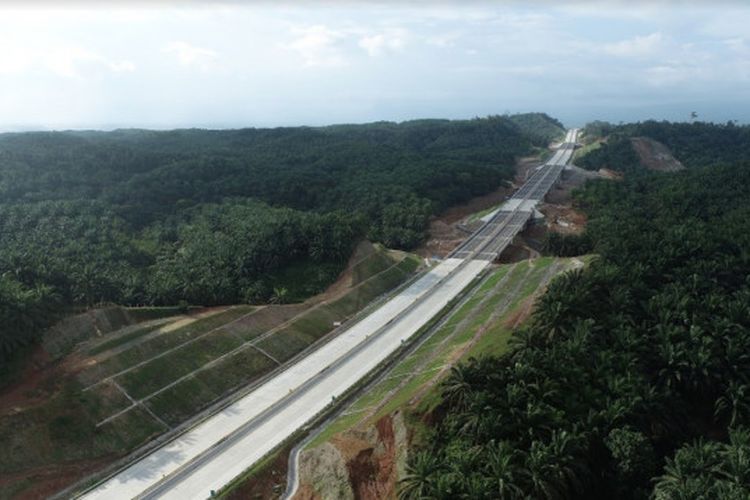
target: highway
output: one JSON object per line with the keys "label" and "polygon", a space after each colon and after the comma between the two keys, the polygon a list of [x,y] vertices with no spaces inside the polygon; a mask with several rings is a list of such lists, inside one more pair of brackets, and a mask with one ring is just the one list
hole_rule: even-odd
{"label": "highway", "polygon": [[348,329],[231,405],[105,480],[83,495],[87,499],[170,498],[179,499],[204,499],[242,473],[322,411],[335,397],[341,395],[396,350],[441,310],[489,265],[524,227],[534,209],[557,179],[572,155],[577,131],[569,130],[563,143],[549,161],[537,168],[520,189],[453,253],[405,289]]}

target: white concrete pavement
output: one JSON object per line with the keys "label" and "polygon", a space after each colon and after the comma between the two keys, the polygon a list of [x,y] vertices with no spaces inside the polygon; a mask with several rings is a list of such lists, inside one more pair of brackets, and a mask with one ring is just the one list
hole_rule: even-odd
{"label": "white concrete pavement", "polygon": [[[556,165],[567,165],[571,158],[574,150],[574,146],[577,135],[577,129],[572,129],[567,132],[563,141],[550,159],[542,165],[538,166],[527,180],[525,185],[529,183],[535,176],[540,175],[545,168]],[[527,198],[522,194],[523,188],[521,188],[509,199],[496,209],[485,215],[480,220],[487,223],[501,211],[513,211],[517,210],[529,212],[533,212],[538,204],[540,200],[533,198]]]}
{"label": "white concrete pavement", "polygon": [[[343,363],[329,371],[308,390],[274,413],[273,417],[260,422],[246,433],[236,439],[221,452],[221,460],[212,460],[178,478],[171,484],[165,484],[165,490],[156,493],[159,498],[181,499],[194,498],[206,498],[212,489],[217,489],[230,481],[260,459],[324,408],[330,402],[333,395],[340,395],[395,351],[400,345],[440,311],[449,301],[472,281],[488,263],[479,261],[471,261],[439,287],[438,291],[422,301],[402,318],[394,321],[383,334],[377,336],[368,347],[347,355]],[[352,328],[360,338],[378,325],[365,320]],[[439,276],[460,263],[460,259],[450,259],[442,269],[435,268]],[[404,302],[404,297],[399,296],[397,302]]]}
{"label": "white concrete pavement", "polygon": [[[330,402],[333,396],[341,394],[399,347],[402,341],[412,335],[441,309],[489,263],[482,261],[469,262],[435,290],[436,285],[462,263],[462,259],[448,259],[351,328],[296,363],[246,396],[161,448],[131,465],[84,496],[88,499],[125,499],[141,496],[178,499],[205,498],[250,466],[312,418]],[[279,405],[271,418],[263,419],[240,439],[228,446],[222,440],[258,417],[275,405]],[[345,360],[310,387],[303,388],[297,398],[295,392],[312,377],[337,360]],[[388,328],[359,352],[353,351],[356,346],[383,327]],[[212,453],[212,460],[193,461],[208,452]],[[219,444],[220,458],[213,446]],[[416,302],[416,308],[407,311]]]}

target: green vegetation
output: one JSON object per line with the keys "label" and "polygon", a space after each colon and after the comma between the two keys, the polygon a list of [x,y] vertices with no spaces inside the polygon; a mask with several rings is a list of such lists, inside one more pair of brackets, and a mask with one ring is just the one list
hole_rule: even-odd
{"label": "green vegetation", "polygon": [[547,254],[566,257],[581,255],[591,252],[592,242],[589,234],[585,233],[579,234],[563,234],[551,231],[546,233],[543,244],[543,251]]}
{"label": "green vegetation", "polygon": [[[570,264],[566,260],[543,258],[534,261],[503,265],[483,279],[477,288],[463,304],[451,313],[429,338],[388,372],[382,380],[360,397],[339,417],[330,424],[307,445],[310,449],[328,440],[335,434],[354,427],[363,420],[373,422],[381,416],[407,404],[413,397],[426,391],[446,366],[454,361],[457,355],[462,359],[491,353],[495,354],[505,352],[512,331],[504,325],[508,319],[516,315],[532,295],[546,284],[545,275],[554,264],[556,273],[563,270]],[[425,401],[431,399],[428,391],[424,396]],[[481,335],[474,341],[474,337],[481,331]]]}
{"label": "green vegetation", "polygon": [[[331,331],[336,321],[344,321],[378,296],[390,290],[413,273],[419,261],[411,255],[396,263],[386,257],[391,266],[380,271],[386,251],[378,249],[357,265],[376,274],[361,274],[362,281],[338,299],[309,309],[256,340],[261,331],[254,328],[249,336],[244,325],[233,328],[221,327],[153,361],[140,366],[116,379],[135,398],[146,398],[148,407],[170,424],[178,424],[226,394],[261,377],[277,366],[293,357]],[[246,317],[262,316],[265,311],[261,310]],[[232,350],[236,352],[221,359]]]}
{"label": "green vegetation", "polygon": [[[441,387],[441,398],[431,416],[436,422],[412,456],[400,489],[403,498],[566,498],[599,499],[747,498],[750,494],[748,452],[750,365],[750,253],[750,163],[700,167],[689,161],[690,169],[669,175],[635,168],[620,181],[591,180],[574,198],[589,217],[587,237],[598,256],[588,267],[557,278],[537,303],[530,324],[514,332],[509,341],[510,351],[498,356],[479,356],[454,368]],[[685,125],[700,130],[704,125]]]}
{"label": "green vegetation", "polygon": [[101,343],[88,350],[88,355],[95,355],[115,348],[144,336],[158,329],[165,325],[162,323],[158,323],[139,328],[110,340]]}
{"label": "green vegetation", "polygon": [[241,345],[242,341],[236,337],[221,330],[217,330],[209,334],[189,343],[177,350],[172,351],[163,356],[148,362],[117,378],[118,382],[135,398],[140,399],[166,385],[216,359]]}
{"label": "green vegetation", "polygon": [[514,160],[559,131],[559,123],[544,115],[518,115],[459,121],[421,120],[402,123],[214,131],[209,130],[20,133],[0,135],[0,308],[0,359],[7,360],[23,346],[35,341],[43,328],[75,308],[104,303],[128,305],[211,305],[302,300],[333,281],[351,253],[354,244],[364,236],[392,247],[409,248],[421,243],[431,214],[492,190],[512,175]]}
{"label": "green vegetation", "polygon": [[252,349],[245,349],[221,361],[210,369],[201,371],[181,381],[176,385],[158,394],[145,403],[149,408],[171,425],[176,425],[188,418],[229,392],[256,379],[276,366],[274,362],[264,355]]}
{"label": "green vegetation", "polygon": [[597,170],[600,168],[606,168],[619,171],[631,171],[640,167],[640,160],[631,142],[630,137],[621,133],[619,134],[610,135],[606,143],[601,143],[600,147],[590,149],[586,154],[582,154],[576,161],[577,165],[590,170]]}
{"label": "green vegetation", "polygon": [[163,318],[175,316],[186,313],[199,311],[201,307],[182,305],[184,306],[143,307],[132,307],[126,308],[127,313],[136,323]]}
{"label": "green vegetation", "polygon": [[[76,354],[83,370],[53,375],[55,379],[28,390],[33,403],[16,413],[0,416],[0,440],[9,445],[0,455],[0,469],[3,473],[36,476],[35,467],[61,467],[63,463],[106,461],[123,455],[164,431],[163,421],[172,426],[177,426],[232,392],[269,374],[279,364],[265,353],[269,352],[280,361],[291,358],[331,331],[335,321],[343,321],[358,313],[360,309],[413,275],[420,262],[417,257],[401,252],[392,252],[380,246],[363,245],[357,250],[358,261],[350,267],[352,284],[330,300],[311,304],[271,305],[260,307],[244,305],[204,312],[200,317],[179,316],[171,320],[152,320],[150,324],[129,326],[124,330],[112,333],[90,347],[84,345]],[[12,479],[0,485],[0,497],[21,493],[33,484]],[[143,314],[159,316],[173,309],[160,308]],[[95,355],[98,362],[93,364],[79,357]],[[128,396],[141,400],[142,406],[134,406]],[[62,391],[53,386],[58,382],[65,387]]]}
{"label": "green vegetation", "polygon": [[533,143],[538,147],[546,149],[549,143],[557,139],[562,139],[565,133],[565,128],[561,122],[543,113],[527,113],[523,114],[509,115],[508,117],[513,123],[517,125],[524,134],[532,139]]}
{"label": "green vegetation", "polygon": [[188,342],[193,341],[214,330],[250,313],[255,309],[251,306],[240,306],[231,308],[225,311],[202,318],[175,329],[168,333],[151,338],[132,346],[128,349],[108,357],[101,362],[85,370],[79,375],[79,379],[87,384],[95,383],[101,379],[115,374],[153,357],[163,355],[166,350],[183,346]]}
{"label": "green vegetation", "polygon": [[603,144],[602,140],[595,137],[593,140],[579,149],[575,150],[573,158],[573,163],[578,164],[578,160],[582,157],[595,150],[599,149]]}
{"label": "green vegetation", "polygon": [[269,276],[268,280],[274,284],[269,302],[279,304],[302,302],[306,299],[322,292],[334,281],[344,268],[346,261],[315,264],[311,259],[305,259],[292,263]]}
{"label": "green vegetation", "polygon": [[[97,456],[118,455],[140,444],[150,436],[164,429],[140,408],[126,413],[116,425],[108,424],[96,429],[97,418],[112,408],[120,408],[116,393],[107,399],[81,394],[75,385],[69,385],[49,402],[17,414],[4,416],[0,421],[0,433],[3,445],[0,451],[0,463],[5,473],[28,470],[53,463],[62,464]],[[9,484],[0,487],[0,495],[6,486],[13,486]]]}
{"label": "green vegetation", "polygon": [[[417,268],[419,261],[413,257],[408,257],[399,263],[379,272],[374,279],[364,281],[340,298],[310,310],[298,316],[295,320],[272,335],[260,341],[257,345],[276,359],[282,362],[287,360],[332,330],[334,323],[345,321],[380,295],[391,289],[403,281]],[[376,267],[368,266],[376,271]]]}
{"label": "green vegetation", "polygon": [[715,165],[725,165],[747,160],[750,156],[750,125],[737,125],[731,121],[726,124],[717,124],[701,122],[689,123],[676,123],[649,121],[623,127],[623,132],[631,136],[645,136],[661,142],[666,145],[679,160],[687,167],[703,167]]}
{"label": "green vegetation", "polygon": [[587,125],[584,131],[589,138],[607,137],[607,143],[601,143],[601,147],[584,152],[576,160],[576,164],[584,168],[596,170],[602,166],[621,171],[630,171],[639,167],[640,162],[629,138],[644,136],[660,142],[667,146],[676,158],[687,167],[704,167],[714,165],[724,165],[746,160],[750,155],[750,125],[739,126],[732,122],[723,125],[703,122],[687,123],[678,123],[647,121],[646,122],[616,126],[602,122],[594,122]]}
{"label": "green vegetation", "polygon": [[[665,500],[676,498],[702,498],[731,499],[748,498],[750,481],[750,465],[747,460],[750,455],[750,432],[744,429],[730,429],[728,443],[700,440],[677,451],[673,459],[668,459],[662,476],[658,478],[654,490],[654,499]],[[623,472],[624,479],[643,468],[643,458],[638,455],[644,451],[632,449],[627,461],[623,461],[619,470]]]}
{"label": "green vegetation", "polygon": [[353,265],[352,270],[352,284],[357,285],[369,277],[374,275],[387,269],[393,265],[393,259],[380,247],[376,246],[377,252],[371,254],[366,258],[361,260]]}
{"label": "green vegetation", "polygon": [[474,213],[468,217],[467,222],[473,222],[479,220],[490,213],[498,209],[502,205],[499,204],[480,211]]}

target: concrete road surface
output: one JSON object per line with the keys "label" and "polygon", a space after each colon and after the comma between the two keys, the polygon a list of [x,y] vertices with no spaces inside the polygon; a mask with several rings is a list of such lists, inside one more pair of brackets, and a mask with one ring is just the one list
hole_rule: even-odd
{"label": "concrete road surface", "polygon": [[[135,463],[87,494],[84,498],[97,499],[124,499],[138,496],[181,499],[206,498],[250,466],[312,418],[332,400],[332,396],[340,395],[399,347],[402,341],[413,334],[437,313],[487,265],[486,261],[470,261],[444,282],[440,281],[462,263],[462,259],[447,259],[401,293],[343,333],[238,401],[175,440]],[[312,376],[319,374],[315,384],[301,388]],[[325,369],[339,358],[343,360],[337,367]],[[382,328],[386,329],[370,341],[369,337]],[[229,440],[221,440],[238,431],[238,435]],[[262,415],[270,406],[273,410],[270,415]],[[368,342],[361,349],[355,348],[364,342]],[[417,307],[408,309],[413,302]]]}

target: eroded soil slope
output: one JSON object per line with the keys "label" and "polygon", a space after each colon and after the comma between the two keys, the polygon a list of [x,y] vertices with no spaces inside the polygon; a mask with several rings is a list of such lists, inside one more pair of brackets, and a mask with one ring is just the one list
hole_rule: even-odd
{"label": "eroded soil slope", "polygon": [[664,172],[674,172],[685,168],[681,162],[673,156],[669,148],[660,142],[646,137],[633,137],[631,142],[640,159],[641,163],[649,169]]}

